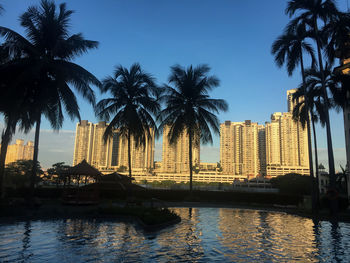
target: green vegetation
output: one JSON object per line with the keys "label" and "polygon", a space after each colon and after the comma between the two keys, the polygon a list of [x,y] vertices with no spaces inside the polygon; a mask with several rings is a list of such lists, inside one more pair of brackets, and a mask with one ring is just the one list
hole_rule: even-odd
{"label": "green vegetation", "polygon": [[[5,169],[5,182],[6,186],[10,188],[11,187],[16,189],[19,188],[23,188],[28,187],[30,186],[31,174],[33,164],[33,160],[18,160],[18,161],[8,164]],[[35,179],[36,184],[41,181],[40,174],[41,176],[44,172],[42,171],[39,163],[37,163],[37,175]]]}
{"label": "green vegetation", "polygon": [[160,106],[157,97],[160,92],[159,88],[155,85],[154,79],[151,75],[143,71],[137,62],[128,69],[121,66],[116,67],[113,77],[108,77],[103,80],[103,84],[101,89],[103,93],[108,92],[112,94],[112,98],[103,99],[96,105],[96,115],[102,120],[109,121],[111,115],[113,116],[104,134],[104,139],[106,143],[108,138],[113,136],[114,129],[118,129],[120,136],[127,138],[128,144],[128,153],[129,177],[132,177],[131,143],[132,139],[137,146],[145,147],[146,141],[152,139],[152,134],[156,129],[156,125],[154,117],[160,110]]}
{"label": "green vegetation", "polygon": [[65,162],[59,162],[52,165],[52,168],[47,169],[47,179],[51,180],[50,181],[55,183],[57,187],[63,182],[65,185],[66,181],[66,176],[64,175],[64,171],[71,167],[69,165],[65,165]]}
{"label": "green vegetation", "polygon": [[[210,67],[206,65],[183,67],[176,65],[172,67],[168,83],[159,88],[150,74],[144,72],[137,62],[128,69],[122,66],[117,66],[114,75],[103,80],[103,85],[92,73],[72,62],[79,56],[98,47],[98,42],[84,39],[82,34],[70,34],[69,27],[73,11],[67,9],[66,4],[57,5],[51,0],[42,0],[39,6],[31,6],[18,18],[26,36],[4,27],[0,27],[0,35],[3,39],[0,49],[0,84],[2,91],[0,99],[0,111],[4,118],[5,126],[1,140],[0,163],[0,185],[1,197],[4,197],[4,181],[10,186],[27,186],[29,174],[27,163],[5,166],[7,147],[17,128],[27,132],[35,125],[34,155],[33,157],[30,184],[32,194],[40,170],[38,160],[40,126],[43,115],[48,119],[55,130],[61,129],[64,119],[64,110],[71,119],[81,119],[76,96],[78,94],[95,107],[95,93],[91,86],[99,87],[103,93],[110,93],[111,97],[100,101],[95,108],[96,115],[106,121],[111,120],[105,134],[106,141],[114,129],[118,129],[120,134],[128,139],[128,152],[129,176],[132,176],[130,148],[132,136],[138,145],[143,145],[153,130],[156,135],[166,126],[170,126],[169,139],[173,144],[183,132],[189,136],[189,162],[190,178],[189,187],[192,194],[192,175],[199,172],[198,165],[199,160],[192,160],[192,149],[195,144],[212,142],[212,132],[219,134],[219,121],[216,114],[229,108],[224,100],[211,98],[208,92],[219,85],[219,80],[214,76],[209,75]],[[350,14],[338,11],[334,0],[288,0],[286,12],[291,18],[282,35],[273,43],[272,50],[278,66],[286,65],[289,76],[300,66],[302,82],[293,98],[296,103],[293,113],[294,118],[308,128],[308,141],[311,182],[307,183],[307,178],[294,175],[276,178],[272,181],[279,189],[296,194],[313,194],[313,205],[317,207],[318,197],[317,181],[311,188],[310,183],[314,183],[312,151],[311,150],[311,123],[313,127],[315,149],[316,141],[315,122],[319,121],[326,126],[328,158],[330,177],[330,186],[334,191],[337,186],[335,171],[329,112],[332,107],[344,109],[349,109],[350,76],[341,73],[349,64],[333,68],[334,61],[337,56],[341,61],[350,56]],[[49,172],[49,176],[57,178],[57,183],[61,181],[60,174],[64,163],[57,163]],[[310,64],[305,66],[305,54],[310,60]],[[162,185],[175,185],[163,181]],[[202,193],[198,199],[206,198]],[[147,192],[138,192],[141,196]],[[223,169],[218,164],[219,172]],[[316,179],[319,172],[316,168]],[[162,111],[161,102],[165,106]],[[316,154],[316,166],[318,162]]]}
{"label": "green vegetation", "polygon": [[228,111],[228,104],[223,99],[211,99],[208,92],[219,85],[219,80],[214,76],[208,76],[211,67],[204,65],[200,65],[194,68],[190,66],[186,69],[178,65],[171,67],[171,73],[169,77],[169,85],[164,85],[164,90],[160,100],[166,104],[165,108],[160,113],[158,117],[161,123],[160,131],[166,126],[170,127],[168,138],[171,144],[174,144],[184,131],[188,136],[189,140],[189,149],[190,191],[192,193],[193,162],[192,155],[192,145],[198,145],[200,142],[204,144],[213,142],[212,137],[212,130],[215,134],[219,134],[219,120],[216,115],[220,111]]}
{"label": "green vegetation", "polygon": [[308,195],[311,193],[311,183],[310,176],[303,176],[299,174],[288,174],[286,175],[278,176],[275,178],[271,179],[270,183],[271,181],[272,186],[279,189],[281,193],[286,194]]}
{"label": "green vegetation", "polygon": [[[343,67],[339,67],[333,68],[333,63],[337,56],[341,62],[349,57],[350,27],[350,14],[341,12],[337,8],[334,0],[322,0],[318,1],[310,0],[288,0],[286,11],[291,20],[286,27],[283,34],[273,43],[272,52],[275,56],[275,60],[278,66],[286,64],[288,73],[290,76],[298,64],[300,66],[302,77],[302,82],[297,93],[293,96],[296,106],[293,110],[293,116],[296,121],[301,121],[303,125],[307,127],[308,131],[308,140],[311,187],[313,209],[317,211],[319,202],[318,173],[318,166],[316,140],[316,135],[314,124],[319,119],[326,128],[327,136],[327,142],[328,158],[330,178],[330,188],[336,189],[336,180],[329,111],[332,107],[336,107],[344,109],[349,107],[348,97],[350,77],[342,72]],[[313,165],[311,146],[311,133],[309,116],[311,116],[311,120],[313,127],[314,140],[316,152],[316,180],[314,180]],[[311,59],[310,68],[305,68],[303,59],[305,54],[309,55]],[[311,41],[317,49],[317,59],[314,53],[313,45],[308,42]],[[348,63],[344,68],[349,68]],[[326,65],[323,64],[326,59],[327,61]]]}
{"label": "green vegetation", "polygon": [[[29,7],[20,17],[20,22],[26,33],[25,37],[8,28],[0,27],[0,35],[4,37],[5,41],[2,46],[1,71],[1,85],[5,87],[6,93],[2,95],[3,99],[12,102],[9,106],[1,110],[7,118],[6,125],[9,130],[6,138],[1,138],[5,141],[1,154],[6,155],[7,142],[15,130],[16,123],[26,121],[30,127],[36,123],[34,146],[34,150],[31,185],[31,191],[33,193],[37,166],[40,127],[42,114],[48,119],[53,129],[58,130],[62,125],[64,120],[63,107],[69,117],[80,119],[79,108],[76,97],[71,87],[93,105],[95,101],[95,95],[90,85],[100,86],[99,80],[92,74],[80,66],[72,62],[74,58],[98,46],[98,42],[83,39],[82,34],[69,35],[69,24],[73,11],[67,9],[65,4],[60,4],[58,11],[54,1],[48,0],[42,0],[40,6]],[[1,156],[0,161],[4,161],[4,156]],[[0,180],[2,184],[2,177],[0,173]],[[4,164],[0,163],[0,168]]]}

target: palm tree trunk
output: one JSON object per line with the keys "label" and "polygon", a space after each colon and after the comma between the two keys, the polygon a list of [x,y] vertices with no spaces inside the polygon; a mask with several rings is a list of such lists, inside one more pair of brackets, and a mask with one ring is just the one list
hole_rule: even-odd
{"label": "palm tree trunk", "polygon": [[316,184],[317,192],[316,191],[317,197],[317,201],[319,207],[320,202],[319,195],[319,173],[318,162],[317,139],[316,134],[315,123],[313,115],[311,115],[311,119],[313,132],[314,141],[315,157],[316,180]]}
{"label": "palm tree trunk", "polygon": [[5,184],[4,180],[5,168],[5,163],[8,145],[11,139],[12,135],[10,125],[7,125],[5,131],[2,136],[1,146],[0,159],[0,189],[1,195],[0,197],[1,199],[5,197]]}
{"label": "palm tree trunk", "polygon": [[189,163],[190,179],[190,196],[192,196],[192,179],[193,175],[192,158],[192,133],[190,130],[189,135]]}
{"label": "palm tree trunk", "polygon": [[132,177],[132,173],[131,168],[132,170],[131,166],[132,168],[131,159],[131,139],[130,130],[128,133],[128,161],[129,171],[129,175],[130,179]]}
{"label": "palm tree trunk", "polygon": [[305,72],[303,61],[302,50],[300,50],[300,61],[302,76],[303,86],[303,90],[305,107],[307,111],[306,118],[307,133],[308,149],[309,155],[308,153],[309,159],[309,167],[311,183],[311,187],[312,207],[312,211],[315,211],[314,212],[318,210],[317,193],[316,195],[317,189],[315,189],[315,184],[313,168],[312,148],[310,122],[309,109],[309,105],[308,98],[306,94]]}
{"label": "palm tree trunk", "polygon": [[38,164],[37,166],[38,160],[39,142],[40,127],[41,121],[41,113],[39,113],[37,117],[35,135],[34,146],[33,163],[31,176],[30,187],[30,196],[33,197],[34,197],[35,180],[36,180],[37,170]]}
{"label": "palm tree trunk", "polygon": [[323,66],[322,56],[321,51],[321,47],[319,38],[319,34],[317,22],[317,17],[314,17],[314,26],[318,55],[319,64],[320,74],[321,72],[322,89],[324,98],[326,123],[327,140],[328,158],[329,169],[330,181],[330,188],[335,188],[336,186],[335,168],[334,163],[334,158],[332,142],[330,123],[329,112],[329,103],[326,86],[325,85],[325,80]]}

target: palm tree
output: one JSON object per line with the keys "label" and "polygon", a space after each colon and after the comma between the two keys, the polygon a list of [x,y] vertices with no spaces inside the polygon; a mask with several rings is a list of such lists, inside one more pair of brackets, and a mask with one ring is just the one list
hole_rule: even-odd
{"label": "palm tree", "polygon": [[[309,106],[314,137],[315,158],[316,166],[316,185],[317,202],[319,202],[319,190],[318,186],[319,180],[318,162],[317,147],[317,142],[316,135],[315,122],[320,121],[321,125],[325,127],[326,121],[326,112],[324,104],[325,103],[324,96],[322,89],[322,75],[319,70],[314,68],[310,68],[305,71],[305,76],[306,98],[309,98]],[[332,76],[332,69],[327,63],[324,70],[324,74],[326,83],[326,88],[330,90],[335,90],[337,84],[334,80]],[[300,104],[297,104],[295,111],[292,115],[298,115],[302,122],[303,117],[300,115],[303,115],[302,100],[300,101],[301,94],[296,93],[293,97],[295,100],[299,99]],[[333,101],[329,106],[334,106]]]}
{"label": "palm tree", "polygon": [[[16,130],[17,124],[20,124],[20,129],[26,133],[32,128],[33,123],[30,117],[27,113],[29,109],[30,105],[26,99],[16,93],[20,90],[16,89],[17,77],[22,72],[22,68],[13,63],[19,55],[17,52],[9,52],[8,48],[4,45],[1,45],[0,49],[1,53],[0,76],[0,86],[2,91],[2,95],[0,98],[0,112],[3,114],[5,122],[5,127],[2,134],[1,139],[0,164],[0,185],[1,199],[5,196],[4,178],[5,168],[5,163],[8,145],[12,138],[12,137]],[[28,82],[21,82],[21,88],[27,87]],[[4,68],[3,64],[7,64]]]}
{"label": "palm tree", "polygon": [[227,111],[228,105],[223,99],[211,99],[208,92],[219,85],[219,80],[214,76],[208,76],[210,69],[208,65],[200,65],[194,68],[190,66],[186,69],[178,65],[171,67],[171,73],[168,80],[170,85],[164,85],[164,93],[160,99],[166,104],[166,108],[161,111],[158,117],[161,123],[160,130],[169,125],[169,131],[168,138],[171,144],[174,144],[183,133],[186,133],[189,139],[189,160],[190,182],[190,192],[192,195],[192,175],[193,171],[192,158],[192,145],[200,138],[201,143],[212,143],[212,130],[215,134],[219,134],[219,121],[216,115],[221,111]]}
{"label": "palm tree", "polygon": [[75,57],[84,53],[93,48],[97,48],[98,42],[95,41],[85,40],[81,34],[69,35],[69,27],[70,17],[73,11],[66,9],[66,4],[60,4],[58,12],[56,8],[54,1],[48,0],[42,0],[39,7],[33,6],[28,8],[26,12],[20,16],[20,20],[21,24],[26,30],[27,39],[15,32],[5,27],[0,27],[0,33],[5,39],[10,51],[16,50],[20,50],[23,56],[15,63],[23,65],[26,69],[18,76],[19,81],[16,87],[20,87],[21,81],[27,78],[32,79],[31,84],[24,94],[29,97],[32,104],[30,115],[35,121],[36,125],[34,145],[33,167],[31,188],[34,189],[34,181],[36,173],[36,165],[38,157],[38,151],[41,117],[43,113],[49,120],[53,128],[58,130],[62,125],[64,118],[62,111],[64,107],[68,115],[73,119],[77,117],[80,121],[79,108],[74,92],[70,88],[69,84],[75,87],[76,91],[91,103],[94,104],[95,100],[94,92],[89,85],[99,86],[101,82],[89,72],[80,66],[72,62]]}
{"label": "palm tree", "polygon": [[[306,29],[306,24],[300,24],[295,27],[291,26],[287,26],[284,35],[278,37],[276,41],[273,43],[271,52],[275,57],[276,64],[281,68],[286,62],[287,66],[287,71],[290,77],[292,75],[296,67],[300,64],[301,73],[302,77],[302,85],[299,92],[306,94],[305,71],[304,66],[303,53],[307,54],[311,57],[312,61],[312,66],[314,66],[315,62],[314,50],[310,44],[306,42],[306,38],[310,36],[310,34]],[[311,192],[312,194],[313,206],[314,210],[317,206],[317,197],[314,180],[313,165],[312,152],[311,135],[309,113],[305,114],[305,119],[308,137],[309,165],[312,190]],[[304,99],[305,109],[307,113],[310,110],[307,96],[305,96]]]}
{"label": "palm tree", "polygon": [[[325,49],[329,64],[333,64],[336,57],[339,58],[341,63],[345,59],[350,58],[350,14],[348,13],[338,12],[337,15],[333,16],[329,22],[323,27],[322,33],[328,40],[327,45]],[[349,68],[349,65],[346,66]]]}
{"label": "palm tree", "polygon": [[113,77],[110,76],[103,80],[101,89],[103,93],[110,92],[113,96],[107,99],[103,99],[96,105],[96,114],[99,118],[108,122],[112,114],[113,118],[107,127],[104,136],[105,143],[111,135],[116,128],[120,134],[128,140],[128,154],[129,176],[131,179],[132,175],[131,144],[131,139],[133,139],[136,146],[144,146],[147,140],[153,137],[152,133],[156,131],[156,124],[153,117],[160,111],[160,106],[157,97],[159,91],[152,76],[142,70],[139,64],[135,63],[128,69],[121,66],[116,67]]}
{"label": "palm tree", "polygon": [[303,23],[308,25],[313,32],[313,38],[315,39],[317,48],[318,55],[318,59],[319,71],[321,75],[321,80],[323,96],[325,108],[326,120],[327,142],[328,154],[328,158],[330,178],[330,185],[333,189],[335,186],[335,174],[334,159],[332,141],[330,125],[329,110],[329,101],[327,93],[324,71],[323,63],[322,54],[321,50],[323,46],[322,40],[320,32],[318,25],[318,21],[321,20],[325,24],[333,17],[338,13],[334,0],[290,0],[287,4],[286,12],[290,17],[294,15],[297,11],[303,11],[300,15],[292,20],[291,24],[297,25],[299,23]]}
{"label": "palm tree", "polygon": [[[313,89],[312,82],[308,78],[308,70],[306,73],[306,84],[302,83],[297,90],[293,95],[293,101],[296,103],[293,110],[293,119],[300,122],[304,128],[307,124],[307,118],[311,115],[311,121],[313,133],[315,154],[316,181],[314,185],[314,189],[316,205],[319,206],[319,179],[318,162],[317,141],[315,125],[316,122],[320,121],[322,126],[325,126],[324,107],[322,100],[322,91],[319,89]],[[307,97],[308,105],[306,107],[305,99]],[[304,85],[306,88],[306,95],[304,92]]]}

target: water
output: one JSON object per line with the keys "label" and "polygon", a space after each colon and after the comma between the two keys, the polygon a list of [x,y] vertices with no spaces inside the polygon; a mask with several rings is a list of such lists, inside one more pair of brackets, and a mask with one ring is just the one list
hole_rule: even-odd
{"label": "water", "polygon": [[319,222],[304,218],[283,213],[248,210],[213,208],[173,208],[181,217],[183,222],[155,233],[146,233],[136,223],[111,220],[88,220],[87,219],[32,221],[1,224],[0,229],[0,262],[154,262],[350,262],[350,223],[333,224],[325,221]]}

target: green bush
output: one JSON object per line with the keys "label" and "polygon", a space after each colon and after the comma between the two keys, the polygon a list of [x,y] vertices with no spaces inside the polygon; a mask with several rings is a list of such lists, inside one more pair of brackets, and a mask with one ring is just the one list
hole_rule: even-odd
{"label": "green bush", "polygon": [[279,189],[281,193],[289,194],[304,195],[310,195],[311,191],[311,177],[309,176],[305,176],[298,174],[288,174],[286,175],[282,175],[275,178],[271,179],[270,183],[271,181],[272,186]]}

